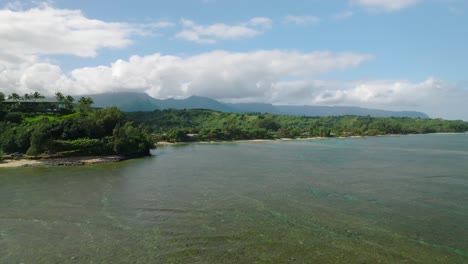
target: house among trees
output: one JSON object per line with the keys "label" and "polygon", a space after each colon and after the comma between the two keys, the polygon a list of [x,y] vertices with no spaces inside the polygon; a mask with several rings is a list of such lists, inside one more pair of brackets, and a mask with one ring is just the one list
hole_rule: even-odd
{"label": "house among trees", "polygon": [[14,99],[10,98],[0,103],[4,104],[7,109],[13,109],[17,111],[26,112],[53,112],[58,111],[62,109],[66,109],[66,105],[65,103],[52,98],[25,99],[19,100]]}
{"label": "house among trees", "polygon": [[78,99],[78,104],[74,104],[75,99],[71,96],[64,96],[62,93],[58,92],[55,94],[55,98],[47,98],[36,92],[29,94],[24,94],[24,96],[21,96],[15,93],[12,94],[7,97],[2,93],[0,91],[0,110],[2,109],[17,112],[70,112],[75,108],[73,107],[78,107],[80,111],[87,111],[91,106],[94,102],[90,97],[82,97],[79,101]]}

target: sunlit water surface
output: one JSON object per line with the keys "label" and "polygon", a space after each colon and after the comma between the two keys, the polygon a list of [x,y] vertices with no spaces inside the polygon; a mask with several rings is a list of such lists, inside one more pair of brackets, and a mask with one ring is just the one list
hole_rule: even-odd
{"label": "sunlit water surface", "polygon": [[270,142],[199,144],[162,147],[152,157],[116,163],[76,167],[0,169],[0,263],[378,263],[468,263],[468,134],[453,135],[434,135]]}

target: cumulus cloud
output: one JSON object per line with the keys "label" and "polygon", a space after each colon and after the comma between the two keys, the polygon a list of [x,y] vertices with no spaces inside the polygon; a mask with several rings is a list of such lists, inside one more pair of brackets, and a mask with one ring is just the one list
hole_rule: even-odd
{"label": "cumulus cloud", "polygon": [[271,28],[273,22],[270,18],[264,17],[255,17],[251,19],[246,23],[246,25],[263,27],[264,28]]}
{"label": "cumulus cloud", "polygon": [[422,111],[433,117],[440,117],[464,119],[468,118],[464,113],[468,113],[468,107],[465,102],[468,97],[467,85],[447,82],[433,78],[430,78],[418,83],[401,80],[364,80],[331,85],[327,87],[322,87],[321,91],[314,95],[313,103],[325,105],[354,105],[392,110],[407,110]]}
{"label": "cumulus cloud", "polygon": [[44,4],[27,10],[5,9],[0,9],[0,45],[3,51],[20,56],[43,54],[66,54],[84,57],[91,57],[96,56],[98,48],[123,48],[128,46],[131,42],[129,36],[133,34],[141,34],[145,33],[140,25],[133,26],[126,23],[112,23],[86,18],[80,10],[57,9]]}
{"label": "cumulus cloud", "polygon": [[468,97],[468,85],[456,84],[430,78],[421,82],[413,82],[401,80],[363,80],[351,81],[321,80],[321,74],[352,68],[372,59],[371,55],[351,53],[317,52],[307,53],[277,50],[260,50],[262,51],[243,52],[214,51],[186,57],[157,54],[145,56],[133,56],[126,60],[118,60],[107,66],[78,68],[66,74],[56,65],[45,62],[36,62],[16,70],[0,69],[0,86],[5,93],[29,93],[35,91],[50,95],[58,91],[72,95],[126,91],[145,92],[157,98],[183,98],[193,95],[205,96],[228,102],[261,102],[277,104],[308,105],[347,105],[394,110],[408,110],[423,111],[434,117],[467,119],[468,106],[465,102]]}
{"label": "cumulus cloud", "polygon": [[77,69],[70,74],[78,86],[89,90],[93,83],[100,89],[111,91],[117,89],[133,89],[146,92],[153,96],[161,98],[178,97],[186,97],[192,95],[206,96],[221,99],[230,99],[263,96],[268,93],[274,83],[284,78],[296,77],[301,78],[311,78],[327,72],[344,69],[356,66],[372,58],[370,55],[349,53],[316,52],[308,53],[294,52],[275,50],[267,50],[251,52],[239,52],[215,51],[188,57],[168,56],[157,54],[142,57],[134,56],[127,61],[120,60],[107,67]]}
{"label": "cumulus cloud", "polygon": [[284,17],[283,22],[287,24],[306,25],[311,25],[316,24],[320,22],[320,18],[315,16],[302,16],[292,15],[288,15]]}
{"label": "cumulus cloud", "polygon": [[433,78],[430,78],[420,83],[414,83],[406,81],[396,80],[369,80],[359,81],[348,84],[348,86],[352,86],[348,89],[326,90],[317,95],[315,102],[317,103],[334,104],[367,104],[405,106],[414,106],[414,99],[418,97],[418,101],[424,100],[426,96],[447,92],[448,84]]}
{"label": "cumulus cloud", "polygon": [[213,44],[220,40],[234,40],[254,37],[262,33],[266,29],[271,27],[272,23],[271,19],[264,17],[255,17],[246,22],[234,25],[229,25],[222,23],[217,23],[209,25],[200,25],[190,20],[184,19],[181,20],[181,25],[185,28],[175,35],[177,38],[201,44]]}
{"label": "cumulus cloud", "polygon": [[[176,26],[166,21],[137,25],[122,23],[110,23],[85,17],[80,11],[57,9],[44,5],[25,10],[17,6],[0,10],[0,91],[7,94],[15,92],[22,94],[37,91],[45,95],[51,95],[58,91],[73,95],[125,91],[145,92],[157,98],[182,98],[194,95],[206,96],[229,102],[262,102],[278,104],[294,104],[351,105],[396,110],[406,109],[423,111],[434,117],[459,118],[468,119],[467,114],[468,85],[454,84],[431,78],[418,83],[401,80],[377,80],[341,81],[321,80],[322,74],[351,68],[373,59],[371,55],[358,53],[318,52],[303,52],[279,50],[263,50],[247,52],[214,51],[190,56],[172,56],[158,53],[146,56],[133,56],[126,60],[119,60],[105,66],[78,68],[66,73],[57,65],[46,59],[49,54],[65,54],[92,58],[101,48],[122,48],[130,45],[132,34],[148,34],[154,29]],[[245,22],[236,25],[216,24],[204,26],[189,20],[181,20],[183,30],[177,34],[180,38],[201,43],[213,43],[219,40],[236,39],[257,36],[272,26],[271,18],[255,17]],[[381,2],[374,0],[360,0],[360,2]],[[401,5],[389,9],[405,8]]]}
{"label": "cumulus cloud", "polygon": [[95,57],[99,49],[106,48],[124,48],[131,44],[130,37],[136,34],[141,35],[151,34],[154,29],[166,28],[175,25],[167,21],[162,21],[143,24],[111,23],[85,17],[80,10],[58,9],[46,4],[41,4],[28,8],[23,3],[15,2],[0,9],[0,90],[5,93],[38,91],[49,95],[51,90],[61,90],[65,87],[72,87],[74,81],[61,71],[60,67],[48,61],[47,55],[63,54],[84,57]]}
{"label": "cumulus cloud", "polygon": [[[304,53],[291,51],[271,50],[263,50],[250,52],[238,52],[216,51],[185,57],[156,54],[145,56],[133,56],[128,60],[118,60],[109,66],[78,68],[65,75],[58,67],[48,63],[42,63],[40,67],[36,67],[37,62],[16,71],[6,71],[0,72],[0,84],[11,89],[17,89],[33,91],[42,86],[51,91],[53,87],[63,92],[79,94],[129,90],[146,92],[153,96],[161,98],[180,97],[195,95],[207,96],[219,99],[233,99],[247,97],[263,97],[270,92],[275,83],[287,78],[313,78],[323,73],[351,68],[373,58],[366,54],[323,52]],[[44,74],[46,68],[50,70],[51,74]]]}
{"label": "cumulus cloud", "polygon": [[432,117],[437,117],[468,120],[468,105],[465,103],[468,97],[468,84],[446,82],[432,77],[420,82],[413,82],[402,80],[365,80],[347,81],[311,79],[290,80],[275,82],[269,91],[262,97],[249,97],[228,101],[233,102],[267,102],[275,104],[296,105],[354,106],[400,111],[404,110],[421,111]]}
{"label": "cumulus cloud", "polygon": [[351,0],[351,3],[357,5],[361,6],[372,12],[390,12],[397,11],[402,9],[407,8],[419,2],[421,0]]}

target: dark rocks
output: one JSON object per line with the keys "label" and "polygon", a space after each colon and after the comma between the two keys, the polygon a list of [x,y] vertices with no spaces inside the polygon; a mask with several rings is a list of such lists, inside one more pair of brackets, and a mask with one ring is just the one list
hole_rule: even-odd
{"label": "dark rocks", "polygon": [[44,167],[65,166],[82,166],[86,164],[86,163],[80,160],[72,160],[74,161],[66,160],[48,160],[44,161],[40,162],[42,163],[32,164],[28,164],[20,166],[22,167]]}
{"label": "dark rocks", "polygon": [[85,162],[84,162],[80,160],[73,161],[61,160],[49,160],[45,162],[44,161],[43,166],[80,166],[85,165]]}
{"label": "dark rocks", "polygon": [[40,163],[34,164],[29,164],[23,165],[20,167],[45,167],[68,166],[82,166],[88,164],[94,164],[114,162],[120,162],[129,158],[122,156],[103,156],[101,157],[81,157],[59,158],[54,158],[42,159]]}

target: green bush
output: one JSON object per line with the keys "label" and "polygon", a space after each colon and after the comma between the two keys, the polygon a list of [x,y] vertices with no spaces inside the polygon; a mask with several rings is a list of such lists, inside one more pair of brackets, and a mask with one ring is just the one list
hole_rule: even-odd
{"label": "green bush", "polygon": [[79,138],[81,139],[69,140],[53,140],[51,147],[52,150],[60,152],[63,151],[67,151],[81,149],[97,148],[101,147],[102,143],[99,139]]}
{"label": "green bush", "polygon": [[8,114],[8,121],[0,122],[0,148],[4,151],[26,153],[35,156],[49,151],[65,153],[67,155],[104,155],[115,154],[136,156],[149,154],[149,150],[153,147],[153,143],[146,131],[142,128],[134,126],[132,122],[128,122],[126,115],[116,107],[104,109],[94,110],[87,112],[70,114],[65,116],[56,113],[52,115],[46,115],[42,113],[35,114],[31,113],[25,118],[26,114],[14,112]]}
{"label": "green bush", "polygon": [[17,112],[10,112],[5,115],[4,114],[3,120],[7,122],[19,124],[21,123],[24,117],[23,113]]}

